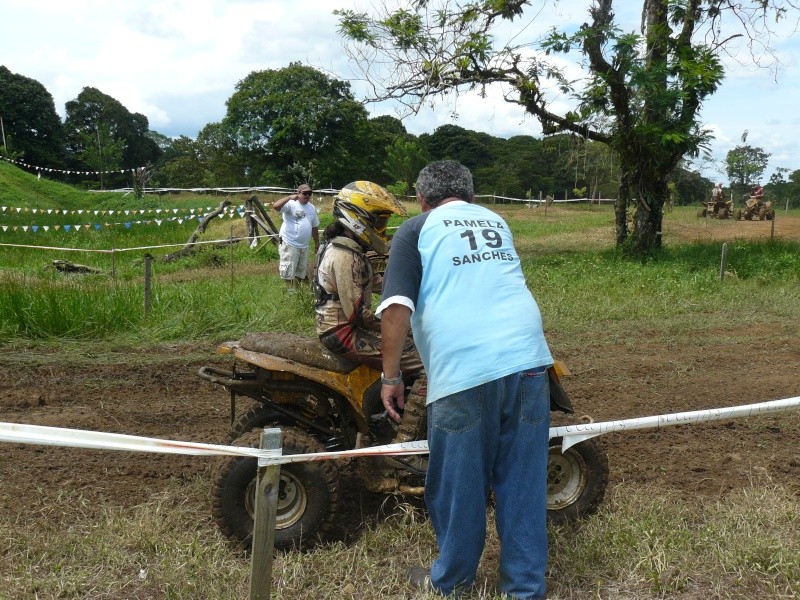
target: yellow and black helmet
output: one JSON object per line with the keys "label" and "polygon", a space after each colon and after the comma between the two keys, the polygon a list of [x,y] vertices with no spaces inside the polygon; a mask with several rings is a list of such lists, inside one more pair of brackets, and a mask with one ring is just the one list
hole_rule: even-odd
{"label": "yellow and black helmet", "polygon": [[333,206],[333,216],[338,222],[353,234],[354,239],[368,250],[372,250],[380,254],[386,254],[388,250],[387,240],[377,232],[374,226],[377,217],[351,202],[343,201],[336,199]]}
{"label": "yellow and black helmet", "polygon": [[395,214],[404,217],[409,216],[406,210],[390,192],[378,184],[368,181],[355,181],[346,185],[335,198],[335,202],[344,201],[362,209],[375,217],[372,227],[386,240],[386,226],[391,215]]}

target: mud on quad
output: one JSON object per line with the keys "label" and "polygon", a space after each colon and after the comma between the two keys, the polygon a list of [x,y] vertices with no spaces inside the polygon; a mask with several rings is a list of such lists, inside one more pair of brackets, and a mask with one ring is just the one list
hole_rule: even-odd
{"label": "mud on quad", "polygon": [[[220,346],[218,352],[235,358],[231,371],[208,366],[199,369],[199,377],[222,386],[230,393],[232,429],[228,440],[235,445],[259,447],[261,428],[276,426],[283,430],[283,454],[311,453],[349,449],[426,438],[424,399],[425,375],[406,383],[406,411],[399,427],[387,416],[380,399],[380,372],[349,361],[328,351],[318,340],[289,334],[254,333]],[[339,471],[335,460],[282,464],[278,500],[275,542],[276,548],[309,547],[332,532],[340,505]],[[565,523],[594,512],[603,499],[608,479],[607,454],[597,440],[589,439],[562,451],[561,438],[551,439],[548,466],[548,516],[552,522]],[[218,458],[213,475],[213,515],[223,534],[246,549],[251,547],[257,462],[253,457]],[[427,456],[406,458],[394,457],[359,459],[357,466],[365,488],[375,492],[422,496]],[[247,396],[256,402],[235,420],[237,396]],[[554,392],[551,407],[571,413],[569,401]],[[552,389],[564,392],[557,384]]]}

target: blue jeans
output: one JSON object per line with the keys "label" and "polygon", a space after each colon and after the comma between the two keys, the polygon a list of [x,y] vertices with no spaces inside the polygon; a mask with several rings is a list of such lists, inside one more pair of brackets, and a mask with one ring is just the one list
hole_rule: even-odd
{"label": "blue jeans", "polygon": [[546,523],[546,508],[549,419],[549,385],[546,369],[540,368],[513,374],[437,400],[428,405],[428,438],[430,451],[425,488],[425,497],[440,553],[431,566],[431,583],[441,594],[448,595],[474,583],[478,563],[485,544],[487,501],[490,489],[494,491],[496,502],[496,524],[501,543],[500,564],[500,592],[518,599],[544,598],[546,590],[545,575],[548,547]]}

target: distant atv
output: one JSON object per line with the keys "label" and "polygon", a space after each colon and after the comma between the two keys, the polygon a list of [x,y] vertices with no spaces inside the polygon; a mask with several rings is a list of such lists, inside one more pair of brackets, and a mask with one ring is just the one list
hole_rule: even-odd
{"label": "distant atv", "polygon": [[705,202],[702,208],[698,210],[697,217],[702,218],[708,217],[710,218],[727,219],[732,213],[732,201],[728,200],[720,199]]}
{"label": "distant atv", "polygon": [[771,201],[764,201],[762,197],[744,195],[744,207],[740,209],[736,209],[733,214],[735,220],[773,220],[775,216],[775,211]]}
{"label": "distant atv", "polygon": [[[380,372],[330,353],[318,340],[290,334],[250,333],[238,341],[223,343],[217,350],[236,359],[231,370],[207,366],[200,369],[199,377],[224,387],[231,396],[232,416],[236,414],[235,397],[244,396],[254,400],[235,422],[229,438],[234,445],[258,446],[262,427],[280,427],[283,432],[283,454],[313,453],[348,449],[426,438],[427,424],[424,400],[427,378],[423,375],[407,382],[405,415],[399,429],[387,415],[380,400]],[[314,461],[282,464],[278,496],[275,547],[308,547],[332,531],[341,501],[337,461]],[[598,441],[589,439],[563,450],[561,437],[550,439],[547,492],[547,515],[552,522],[565,523],[595,512],[603,498],[608,479],[607,455]],[[224,535],[247,548],[251,545],[257,466],[256,458],[236,457],[219,459],[213,473],[213,514]],[[372,492],[422,496],[427,456],[409,457],[363,458],[358,464],[362,484]],[[552,410],[572,412],[572,407],[556,377],[569,372],[559,363],[561,372],[552,374],[551,403]]]}

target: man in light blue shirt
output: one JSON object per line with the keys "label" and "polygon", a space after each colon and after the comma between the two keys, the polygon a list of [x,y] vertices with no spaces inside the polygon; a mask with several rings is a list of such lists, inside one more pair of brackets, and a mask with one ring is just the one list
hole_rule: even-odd
{"label": "man in light blue shirt", "polygon": [[409,572],[410,583],[448,595],[473,584],[486,533],[486,500],[491,489],[496,497],[496,521],[501,540],[500,591],[516,599],[543,598],[546,590],[544,577],[547,555],[546,506],[546,477],[549,425],[549,388],[547,370],[553,361],[544,337],[539,309],[526,285],[509,227],[499,215],[474,203],[474,190],[470,170],[453,160],[432,163],[420,172],[416,187],[423,213],[405,222],[394,236],[384,281],[382,301],[376,312],[382,316],[383,358],[382,400],[389,414],[398,421],[404,403],[399,364],[401,346],[410,325],[428,377],[428,438],[430,449],[425,496],[440,552],[430,569],[414,566]]}

